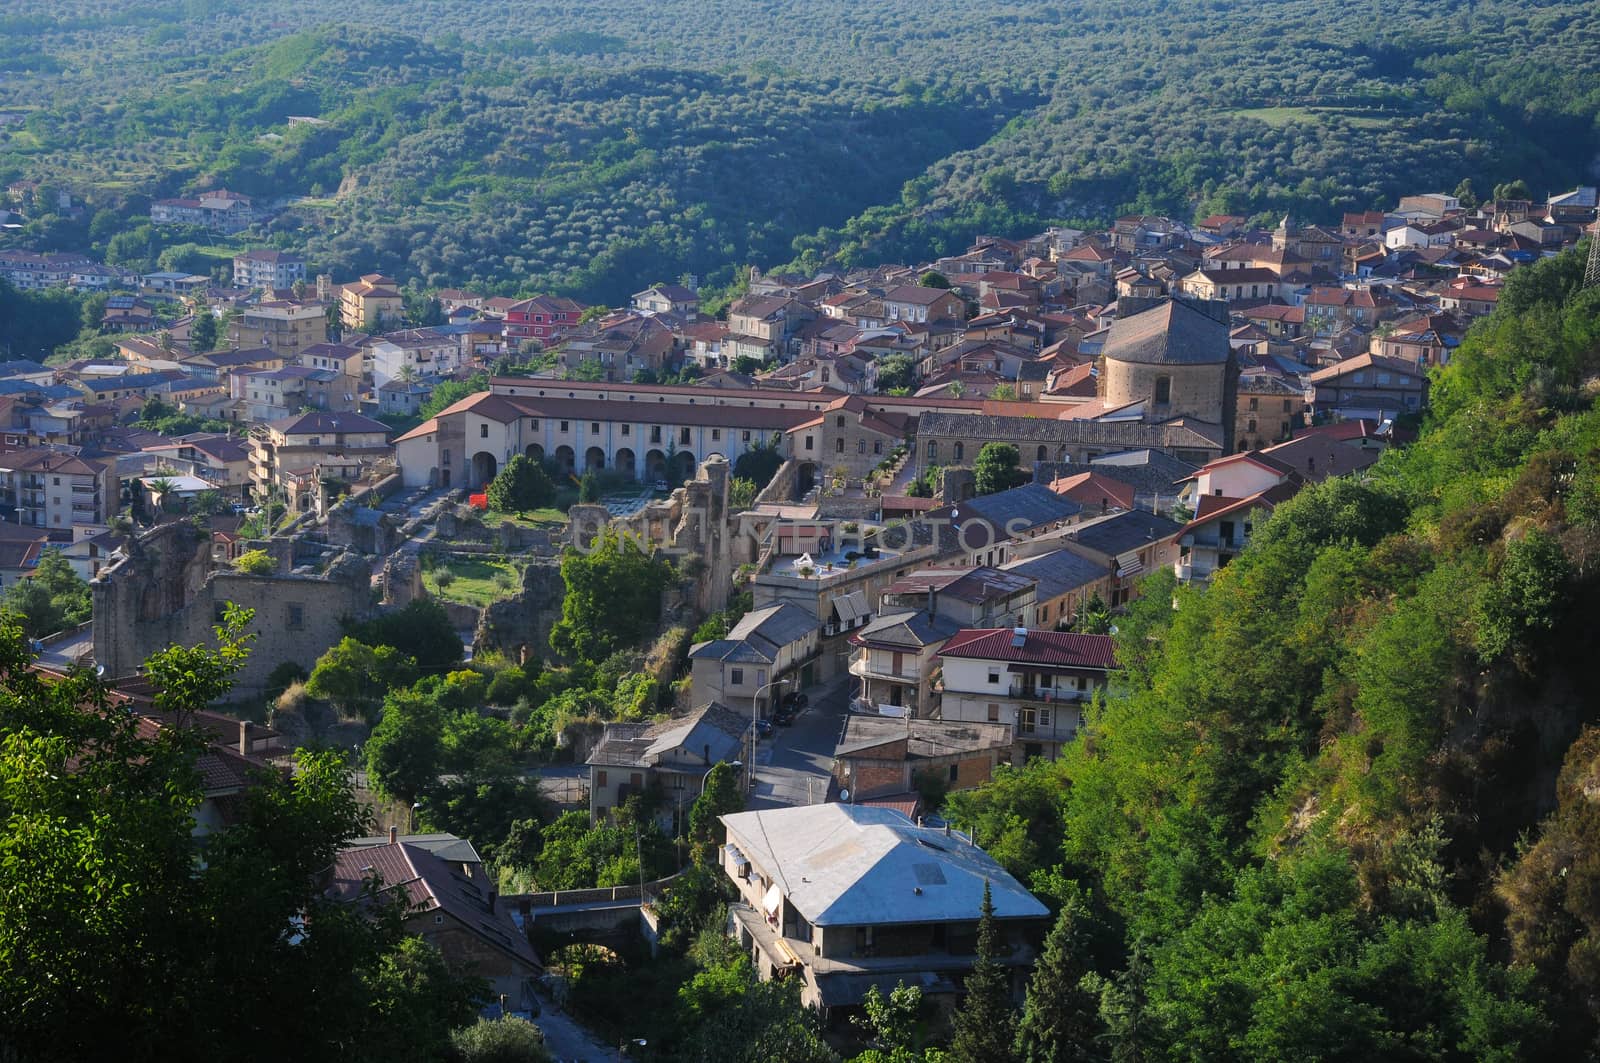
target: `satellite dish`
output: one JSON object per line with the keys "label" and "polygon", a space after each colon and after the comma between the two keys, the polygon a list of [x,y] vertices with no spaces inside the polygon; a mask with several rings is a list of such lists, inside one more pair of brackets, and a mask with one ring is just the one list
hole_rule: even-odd
{"label": "satellite dish", "polygon": [[103,678],[105,671],[105,665],[98,665],[95,670],[96,678]]}
{"label": "satellite dish", "polygon": [[840,794],[840,798],[842,802],[849,803],[850,799],[850,789],[841,789]]}

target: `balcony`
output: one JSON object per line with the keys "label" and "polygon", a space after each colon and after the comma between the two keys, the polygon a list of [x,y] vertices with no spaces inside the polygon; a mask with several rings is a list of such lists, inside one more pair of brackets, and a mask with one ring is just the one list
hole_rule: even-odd
{"label": "balcony", "polygon": [[864,678],[871,678],[912,685],[916,685],[921,677],[916,673],[896,672],[884,666],[877,666],[855,657],[851,662],[848,669],[850,674]]}
{"label": "balcony", "polygon": [[1029,684],[1013,682],[1008,691],[1008,697],[1014,700],[1033,702],[1044,705],[1073,704],[1091,699],[1094,689],[1080,690],[1073,688],[1039,687]]}

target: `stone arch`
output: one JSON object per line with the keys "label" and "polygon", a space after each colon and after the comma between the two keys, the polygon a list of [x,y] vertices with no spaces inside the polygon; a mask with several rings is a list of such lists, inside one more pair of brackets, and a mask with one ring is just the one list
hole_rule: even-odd
{"label": "stone arch", "polygon": [[1153,403],[1157,406],[1165,406],[1171,403],[1171,377],[1167,375],[1160,375],[1155,378],[1153,385]]}
{"label": "stone arch", "polygon": [[801,464],[798,470],[796,492],[798,497],[802,498],[814,488],[818,481],[819,469],[815,463],[806,462]]}
{"label": "stone arch", "polygon": [[571,474],[575,466],[575,454],[571,447],[564,444],[557,447],[554,453],[554,459],[559,470],[564,475]]}
{"label": "stone arch", "polygon": [[478,451],[471,460],[471,467],[473,478],[473,486],[480,487],[487,484],[494,479],[498,471],[498,462],[494,455],[486,451]]}
{"label": "stone arch", "polygon": [[675,468],[672,473],[679,480],[683,482],[694,478],[697,462],[694,453],[690,451],[680,450],[674,457]]}
{"label": "stone arch", "polygon": [[959,441],[954,444],[953,451],[953,460],[958,463],[964,461],[964,443]]}
{"label": "stone arch", "polygon": [[525,451],[525,456],[536,463],[542,464],[545,459],[545,454],[544,449],[541,444],[533,443],[528,446]]}
{"label": "stone arch", "polygon": [[638,473],[635,453],[629,448],[621,448],[616,453],[613,463],[614,468],[619,472],[636,479]]}
{"label": "stone arch", "polygon": [[667,473],[665,453],[658,449],[652,449],[646,453],[644,467],[645,475],[652,480],[665,480]]}
{"label": "stone arch", "polygon": [[1036,456],[1036,460],[1042,462],[1047,461],[1048,449],[1046,445],[1041,444],[1037,447]]}
{"label": "stone arch", "polygon": [[585,470],[604,470],[606,463],[606,458],[604,450],[597,446],[592,446],[587,449],[585,456]]}

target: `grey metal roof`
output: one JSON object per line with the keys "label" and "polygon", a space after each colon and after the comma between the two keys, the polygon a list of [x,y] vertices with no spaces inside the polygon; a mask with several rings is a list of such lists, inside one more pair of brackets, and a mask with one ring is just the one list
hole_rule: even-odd
{"label": "grey metal roof", "polygon": [[1083,509],[1081,504],[1057,494],[1044,485],[1034,482],[990,495],[975,497],[959,504],[962,524],[972,517],[984,518],[996,527],[1010,532],[1026,530],[1078,515]]}
{"label": "grey metal roof", "polygon": [[1118,361],[1162,365],[1190,365],[1226,363],[1230,354],[1227,319],[1221,320],[1181,299],[1169,299],[1160,304],[1112,323],[1103,351],[1106,358]]}
{"label": "grey metal roof", "polygon": [[999,566],[1004,570],[1033,579],[1037,585],[1036,595],[1039,602],[1046,602],[1106,576],[1106,567],[1063,549],[1027,558],[1012,561]]}
{"label": "grey metal roof", "polygon": [[856,637],[864,641],[917,648],[945,640],[961,628],[959,624],[942,616],[930,616],[926,611],[904,611],[881,615],[858,630]]}
{"label": "grey metal roof", "polygon": [[737,758],[749,724],[744,716],[717,702],[711,702],[683,717],[652,723],[612,723],[607,725],[602,739],[587,759],[586,764],[600,766],[655,767],[674,750],[682,749],[695,758],[709,757],[708,764]]}
{"label": "grey metal roof", "polygon": [[776,883],[786,901],[815,926],[838,926],[975,921],[979,914],[986,881],[989,885],[996,916],[1002,919],[1047,917],[1048,909],[984,852],[959,835],[947,835],[937,828],[919,828],[897,810],[835,803],[729,814],[721,817],[731,842]]}
{"label": "grey metal roof", "polygon": [[836,758],[876,748],[899,739],[907,739],[906,759],[922,759],[1001,749],[1009,750],[1012,744],[1011,726],[1006,724],[886,717],[853,713],[847,716],[843,732],[834,752]]}
{"label": "grey metal roof", "polygon": [[1132,510],[1093,519],[1076,526],[1067,533],[1071,540],[1108,555],[1118,555],[1144,547],[1153,542],[1172,537],[1182,530],[1183,525],[1163,517],[1140,510]]}
{"label": "grey metal roof", "polygon": [[807,611],[789,602],[783,602],[776,605],[747,613],[731,630],[728,637],[735,640],[746,639],[756,636],[780,647],[801,641],[820,627],[818,620]]}

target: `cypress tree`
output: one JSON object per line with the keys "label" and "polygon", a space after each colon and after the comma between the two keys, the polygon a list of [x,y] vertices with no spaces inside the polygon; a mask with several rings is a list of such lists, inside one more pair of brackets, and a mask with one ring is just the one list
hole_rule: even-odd
{"label": "cypress tree", "polygon": [[1075,897],[1068,902],[1048,936],[1029,983],[1025,1007],[1016,1037],[1015,1056],[1023,1063],[1063,1063],[1103,1058],[1096,1046],[1101,1031],[1097,997],[1083,988],[1082,979],[1088,971],[1083,959],[1086,950],[1085,911]]}
{"label": "cypress tree", "polygon": [[986,880],[978,928],[975,962],[966,980],[966,998],[954,1018],[954,1034],[949,1052],[958,1063],[1010,1063],[1014,1058],[1012,1051],[1016,1022],[1010,999],[1008,973],[997,961],[998,942],[990,885]]}

